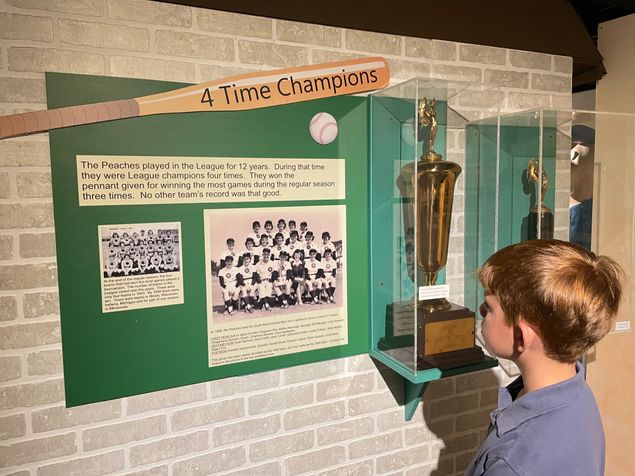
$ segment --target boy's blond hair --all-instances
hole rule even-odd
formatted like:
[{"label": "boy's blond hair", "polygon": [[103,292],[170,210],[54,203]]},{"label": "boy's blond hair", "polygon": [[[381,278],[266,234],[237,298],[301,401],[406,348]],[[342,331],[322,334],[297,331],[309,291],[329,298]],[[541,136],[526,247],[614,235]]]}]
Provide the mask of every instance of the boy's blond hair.
[{"label": "boy's blond hair", "polygon": [[503,248],[489,258],[478,272],[478,277],[487,292],[496,296],[510,325],[515,325],[521,319],[535,329],[542,338],[547,356],[562,362],[573,362],[609,332],[615,319],[621,298],[623,271],[615,261],[605,256],[598,256],[574,244],[557,240],[530,240]]}]

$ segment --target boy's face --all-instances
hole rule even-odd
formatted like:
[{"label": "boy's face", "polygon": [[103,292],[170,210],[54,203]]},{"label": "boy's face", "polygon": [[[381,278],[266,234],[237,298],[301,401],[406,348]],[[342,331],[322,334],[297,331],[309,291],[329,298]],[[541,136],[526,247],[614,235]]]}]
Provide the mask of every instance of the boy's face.
[{"label": "boy's face", "polygon": [[495,295],[486,293],[484,302],[480,305],[479,310],[480,314],[483,318],[481,326],[482,334],[486,348],[493,354],[498,357],[508,359],[512,359],[514,355],[514,326],[507,323],[506,317]]}]

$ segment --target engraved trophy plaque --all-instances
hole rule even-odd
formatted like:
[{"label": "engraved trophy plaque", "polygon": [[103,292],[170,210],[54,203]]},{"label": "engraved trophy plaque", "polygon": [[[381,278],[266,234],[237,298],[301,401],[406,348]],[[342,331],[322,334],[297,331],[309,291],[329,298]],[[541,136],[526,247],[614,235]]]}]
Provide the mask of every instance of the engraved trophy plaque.
[{"label": "engraved trophy plaque", "polygon": [[544,205],[544,201],[548,185],[548,179],[544,169],[541,168],[537,160],[533,158],[528,162],[527,174],[530,181],[536,184],[536,192],[538,188],[540,182],[540,198],[539,200],[536,193],[535,205],[530,208],[528,218],[528,239],[552,239],[554,236],[554,216],[551,209]]},{"label": "engraved trophy plaque", "polygon": [[[407,273],[418,287],[432,286],[436,284],[438,274],[446,264],[448,251],[452,208],[455,183],[462,170],[459,164],[446,160],[433,149],[438,131],[436,100],[424,98],[418,104],[419,136],[429,133],[427,153],[422,154],[418,162],[412,162],[402,167],[397,182],[402,200],[404,233],[407,248],[413,248],[416,258]],[[475,313],[466,308],[450,302],[442,297],[416,301],[416,337],[417,371],[432,367],[449,368],[481,361],[484,357],[483,351],[475,343]]]}]

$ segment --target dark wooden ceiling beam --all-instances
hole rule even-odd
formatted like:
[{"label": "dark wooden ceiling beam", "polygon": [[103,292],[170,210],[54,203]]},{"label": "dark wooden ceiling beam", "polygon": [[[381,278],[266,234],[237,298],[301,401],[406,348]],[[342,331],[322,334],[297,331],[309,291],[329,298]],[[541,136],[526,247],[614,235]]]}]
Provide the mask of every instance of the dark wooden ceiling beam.
[{"label": "dark wooden ceiling beam", "polygon": [[442,1],[420,0],[404,0],[397,2],[386,2],[382,8],[368,1],[352,0],[336,2],[315,2],[292,0],[265,1],[213,0],[169,0],[174,3],[245,14],[383,33],[500,47],[573,57],[574,70],[573,86],[599,80],[605,72],[601,56],[583,23],[568,0],[488,0],[480,2],[472,0],[448,0]]}]

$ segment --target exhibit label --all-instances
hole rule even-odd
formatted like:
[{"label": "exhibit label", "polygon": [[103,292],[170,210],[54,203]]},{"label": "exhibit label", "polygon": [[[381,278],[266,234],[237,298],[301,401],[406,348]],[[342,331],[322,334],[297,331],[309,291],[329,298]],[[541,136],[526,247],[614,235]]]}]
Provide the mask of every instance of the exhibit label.
[{"label": "exhibit label", "polygon": [[124,156],[77,155],[77,168],[78,196],[80,206],[132,205],[182,203],[205,203],[250,202],[269,200],[283,201],[322,200],[336,200],[345,198],[344,159],[196,157]]}]

